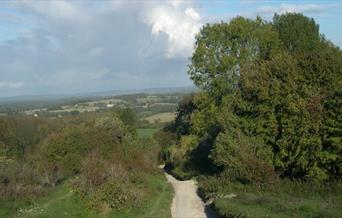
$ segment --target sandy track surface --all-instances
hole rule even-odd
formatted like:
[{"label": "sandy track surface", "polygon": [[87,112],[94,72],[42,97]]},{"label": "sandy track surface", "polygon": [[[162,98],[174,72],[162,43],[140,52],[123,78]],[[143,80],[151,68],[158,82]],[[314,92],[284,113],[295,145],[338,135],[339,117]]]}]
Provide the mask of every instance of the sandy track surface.
[{"label": "sandy track surface", "polygon": [[172,218],[218,218],[205,204],[197,194],[197,186],[193,180],[181,181],[177,180],[171,175],[165,173],[167,179],[171,184],[174,188],[175,194],[171,207]]}]

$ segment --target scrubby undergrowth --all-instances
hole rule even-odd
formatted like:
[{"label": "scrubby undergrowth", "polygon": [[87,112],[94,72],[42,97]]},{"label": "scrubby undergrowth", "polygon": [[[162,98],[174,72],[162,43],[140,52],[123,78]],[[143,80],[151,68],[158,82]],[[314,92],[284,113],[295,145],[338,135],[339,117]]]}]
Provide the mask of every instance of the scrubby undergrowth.
[{"label": "scrubby undergrowth", "polygon": [[[148,208],[158,191],[167,192],[164,199],[158,199],[158,202],[171,201],[171,188],[167,185],[160,187],[165,181],[162,174],[158,168],[158,160],[159,146],[152,137],[138,137],[135,128],[135,121],[125,115],[133,113],[126,109],[119,109],[113,112],[87,117],[75,117],[69,120],[56,120],[52,122],[49,118],[38,120],[28,120],[24,117],[15,117],[1,118],[8,134],[0,135],[3,148],[0,163],[0,216],[12,217],[19,211],[26,213],[32,212],[42,213],[34,206],[55,191],[65,186],[72,194],[64,196],[69,199],[71,195],[83,206],[84,215],[88,209],[92,214],[113,213],[124,211],[141,211]],[[19,126],[24,124],[39,130],[44,129],[44,132],[30,132],[23,136],[8,138],[13,134],[22,134]],[[22,148],[19,140],[25,140],[31,143]],[[166,210],[164,205],[160,210]],[[62,213],[57,217],[64,217]],[[50,214],[43,208],[46,214]],[[164,211],[166,218],[168,213]],[[68,208],[72,209],[72,205]]]}]

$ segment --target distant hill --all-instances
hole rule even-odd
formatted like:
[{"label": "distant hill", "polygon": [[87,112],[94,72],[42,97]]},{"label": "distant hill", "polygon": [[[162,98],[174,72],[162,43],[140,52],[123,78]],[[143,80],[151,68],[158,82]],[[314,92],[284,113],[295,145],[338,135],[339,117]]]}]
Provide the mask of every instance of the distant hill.
[{"label": "distant hill", "polygon": [[193,86],[187,86],[183,87],[179,87],[159,88],[152,88],[142,89],[122,90],[115,90],[100,92],[85,93],[75,94],[74,97],[104,97],[122,95],[131,94],[144,93],[148,94],[159,93],[161,94],[166,93],[184,93],[193,92],[197,90],[197,88]]},{"label": "distant hill", "polygon": [[0,104],[24,103],[27,102],[48,102],[62,100],[78,100],[96,98],[103,97],[107,97],[121,95],[131,94],[144,93],[148,94],[159,93],[187,93],[193,92],[197,90],[197,88],[193,86],[188,86],[184,87],[180,87],[158,88],[136,89],[128,90],[114,90],[99,92],[80,93],[74,94],[64,94],[60,95],[56,94],[46,95],[22,95],[10,97],[6,97],[0,98]]}]

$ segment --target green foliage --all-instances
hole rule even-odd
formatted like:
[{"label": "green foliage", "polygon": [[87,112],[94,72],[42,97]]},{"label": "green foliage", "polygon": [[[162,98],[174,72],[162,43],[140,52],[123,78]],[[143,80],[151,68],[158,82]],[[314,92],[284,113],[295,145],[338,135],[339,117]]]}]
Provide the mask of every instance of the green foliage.
[{"label": "green foliage", "polygon": [[169,173],[179,180],[183,181],[191,179],[194,175],[195,174],[191,172],[190,169],[183,166],[176,166],[176,167],[169,171]]},{"label": "green foliage", "polygon": [[121,120],[115,117],[116,116],[109,117],[111,116],[107,116],[105,117],[96,119],[94,125],[94,129],[101,131],[106,134],[106,136],[111,138],[113,142],[120,143],[121,143],[123,138],[126,133],[125,130],[126,130],[124,125]]},{"label": "green foliage", "polygon": [[59,134],[49,136],[43,145],[44,154],[49,162],[55,162],[62,165],[61,168],[65,169],[68,172],[74,174],[78,172],[80,167],[80,162],[84,154],[90,151],[91,146],[85,137],[86,133],[82,128],[74,127],[72,128],[66,128],[62,130]]},{"label": "green foliage", "polygon": [[278,33],[272,30],[272,26],[259,18],[256,20],[252,20],[241,17],[236,17],[229,23],[221,23],[204,26],[196,37],[195,52],[192,57],[188,72],[191,78],[197,86],[211,93],[218,100],[226,94],[231,92],[235,89],[239,75],[240,68],[249,63],[259,59],[269,59],[280,49],[280,41],[278,37]]},{"label": "green foliage", "polygon": [[136,128],[137,122],[138,121],[137,116],[132,109],[128,108],[120,108],[116,110],[114,116],[117,116],[120,121],[124,124],[129,132],[134,133]]},{"label": "green foliage", "polygon": [[330,96],[328,98],[325,102],[324,108],[327,112],[324,122],[324,137],[322,142],[322,146],[327,150],[325,160],[326,160],[323,164],[326,169],[331,172],[329,173],[337,176],[337,178],[340,179],[342,178],[342,115],[341,117],[342,111],[342,91],[336,91]]},{"label": "green foliage", "polygon": [[[263,217],[330,217],[335,218],[340,217],[341,206],[337,203],[341,200],[341,193],[332,192],[329,188],[315,188],[315,190],[308,190],[304,187],[310,184],[292,184],[289,186],[286,184],[278,184],[276,191],[261,192],[256,192],[256,188],[250,190],[246,190],[242,193],[240,192],[236,197],[230,198],[221,198],[214,201],[214,207],[222,217],[250,217],[252,218]],[[338,186],[333,188],[333,190],[339,190]],[[323,193],[324,197],[322,200],[322,194]]]},{"label": "green foliage", "polygon": [[36,118],[28,117],[0,117],[0,155],[9,157],[19,159],[24,157],[25,153],[30,152],[36,144],[40,143],[54,128],[58,128],[59,124],[58,123],[52,124],[46,120]]},{"label": "green foliage", "polygon": [[[156,143],[151,138],[137,138],[124,128],[128,127],[124,125],[117,118],[106,118],[96,120],[94,124],[95,131],[91,137],[96,145],[92,151],[87,153],[81,162],[80,175],[72,181],[72,187],[89,207],[98,211],[105,211],[109,209],[118,210],[141,207],[146,195],[144,188],[139,186],[144,183],[145,176],[153,170],[157,163],[157,155],[159,151],[156,147]],[[100,129],[102,134],[96,132]]]},{"label": "green foliage", "polygon": [[190,121],[191,117],[190,117],[192,113],[196,108],[195,103],[194,105],[193,95],[191,95],[183,98],[179,104],[177,111],[177,115],[174,123],[172,127],[174,132],[180,137],[181,135],[185,135],[190,133],[191,124]]},{"label": "green foliage", "polygon": [[158,144],[160,148],[160,152],[158,156],[158,159],[160,163],[165,163],[169,164],[171,163],[170,156],[169,147],[176,143],[177,141],[177,135],[174,133],[169,131],[165,131],[163,128],[155,133],[153,137],[156,141]]},{"label": "green foliage", "polygon": [[204,199],[213,201],[213,205],[220,216],[225,217],[340,217],[341,205],[338,203],[342,200],[341,196],[341,183],[332,183],[320,184],[300,181],[274,180],[272,183],[252,185],[254,184],[245,185],[227,180],[227,175],[223,174],[206,177],[199,177],[199,193]]},{"label": "green foliage", "polygon": [[291,13],[286,14],[282,15],[275,14],[273,20],[273,25],[278,32],[279,33],[279,37],[282,41],[287,49],[291,52],[299,50],[307,50],[312,49],[320,42],[319,27],[312,18],[309,18],[301,14]]},{"label": "green foliage", "polygon": [[[259,141],[256,137],[252,138],[253,139],[243,136],[238,132],[230,132],[228,133],[224,133],[219,135],[216,140],[215,146],[211,154],[211,158],[213,159],[214,163],[224,168],[227,177],[232,181],[236,180],[245,183],[267,183],[273,181],[276,176],[271,161],[266,161],[271,159],[268,156],[273,152],[269,149],[263,148]],[[253,145],[249,144],[253,141]]]},{"label": "green foliage", "polygon": [[0,202],[9,199],[28,199],[36,197],[43,195],[46,191],[41,181],[41,176],[38,171],[32,163],[27,163],[20,161],[10,160],[5,161],[0,161]]},{"label": "green foliage", "polygon": [[144,192],[148,194],[145,199],[142,207],[132,208],[124,208],[119,211],[113,210],[110,211],[110,208],[106,208],[100,213],[89,209],[83,200],[80,199],[78,194],[73,191],[68,184],[63,184],[49,191],[44,197],[40,197],[29,201],[18,199],[7,199],[7,201],[0,201],[0,217],[38,217],[61,218],[129,218],[142,217],[146,218],[155,217],[171,218],[171,214],[170,207],[173,193],[172,188],[166,181],[165,176],[161,173],[153,174],[146,178],[141,186],[143,186]]},{"label": "green foliage", "polygon": [[[95,211],[107,213],[111,211],[121,212],[129,217],[129,210],[139,211],[139,207],[146,206],[145,202],[150,202],[151,192],[155,194],[157,187],[151,187],[147,181],[149,176],[154,177],[157,170],[159,147],[155,140],[151,137],[137,137],[133,121],[129,118],[133,112],[125,109],[112,113],[104,113],[100,115],[91,114],[55,119],[46,118],[38,119],[21,117],[9,118],[4,118],[4,122],[0,122],[0,128],[7,131],[0,132],[1,141],[0,174],[0,202],[5,208],[0,208],[0,214],[14,214],[18,209],[19,217],[43,214],[50,217],[50,214],[44,210],[52,205],[57,205],[50,210],[65,209],[76,216],[94,217],[99,216]],[[65,196],[72,205],[65,205],[57,199],[47,205],[37,206],[32,202],[36,202],[51,191],[58,189],[66,183],[70,183],[72,191]],[[19,142],[14,140],[17,135],[21,137],[24,132],[26,136],[18,139],[27,141],[27,146],[19,156],[9,152],[9,148],[18,149]],[[19,125],[21,120],[28,128],[26,133]],[[170,201],[172,194],[165,196],[165,201]],[[156,215],[159,210],[155,209],[149,213]],[[82,208],[81,212],[76,212],[74,208]],[[170,215],[168,210],[166,216]],[[166,210],[164,205],[162,210]],[[10,202],[5,204],[1,202]],[[43,131],[39,131],[41,127]]]},{"label": "green foliage", "polygon": [[177,140],[168,148],[171,173],[180,178],[187,179],[195,174],[199,181],[199,193],[204,199],[213,201],[213,206],[222,217],[339,217],[341,196],[342,142],[342,97],[341,93],[342,77],[342,51],[319,34],[319,28],[315,21],[300,14],[289,13],[281,15],[275,15],[272,23],[268,23],[258,18],[254,20],[238,17],[233,19],[228,23],[209,24],[204,26],[196,38],[195,51],[191,59],[188,72],[193,81],[202,90],[192,98],[192,104],[181,104],[178,111],[187,111],[185,120],[179,113],[175,123],[177,127],[186,126],[186,131],[170,131],[177,134]]},{"label": "green foliage", "polygon": [[[136,208],[141,207],[146,195],[145,190],[139,186],[144,183],[145,176],[152,167],[153,161],[148,158],[149,152],[146,152],[143,156],[141,153],[141,149],[147,149],[142,147],[139,150],[130,146],[126,152],[117,153],[113,153],[111,158],[105,157],[96,151],[82,161],[81,173],[80,176],[74,179],[71,184],[73,189],[83,200],[89,207],[98,211],[104,211],[109,209],[120,210],[130,208]],[[128,159],[126,163],[125,159]]]},{"label": "green foliage", "polygon": [[168,166],[167,167],[171,174],[175,176],[177,178],[183,180],[190,179],[193,175],[192,171],[193,166],[191,161],[192,155],[197,146],[198,142],[198,140],[197,136],[193,135],[185,135],[181,137],[179,144],[170,146],[165,150],[163,154],[165,155],[165,161]]},{"label": "green foliage", "polygon": [[259,19],[253,20],[240,17],[234,18],[228,23],[209,24],[203,27],[196,38],[195,51],[191,59],[188,72],[192,80],[202,90],[187,103],[179,105],[179,112],[175,122],[176,131],[179,139],[189,135],[197,136],[197,144],[184,156],[184,143],[181,139],[174,148],[170,148],[175,167],[182,168],[186,165],[202,169],[206,168],[213,172],[226,172],[232,177],[249,182],[262,183],[278,174],[282,177],[286,177],[317,181],[323,181],[341,178],[341,105],[342,51],[320,35],[318,26],[315,21],[300,14],[289,13],[281,15],[275,15],[272,24]]}]

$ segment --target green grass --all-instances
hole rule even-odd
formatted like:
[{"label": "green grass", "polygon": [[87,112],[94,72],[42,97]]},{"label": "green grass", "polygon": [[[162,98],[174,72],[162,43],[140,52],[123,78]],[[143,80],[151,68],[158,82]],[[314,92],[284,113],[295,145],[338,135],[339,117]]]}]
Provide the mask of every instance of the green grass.
[{"label": "green grass", "polygon": [[173,196],[173,190],[169,183],[166,182],[166,178],[162,174],[154,176],[149,178],[148,185],[151,191],[150,194],[151,198],[146,204],[143,208],[135,209],[130,209],[111,214],[110,218],[111,217],[130,218],[136,217],[143,218],[171,218],[171,212],[170,208]]},{"label": "green grass", "polygon": [[67,185],[61,185],[44,197],[34,200],[29,204],[27,204],[24,207],[20,201],[12,202],[16,205],[18,204],[22,206],[16,210],[12,210],[8,212],[6,217],[24,217],[55,218],[59,217],[68,218],[79,218],[83,217],[87,218],[94,217],[99,217],[93,211],[87,210],[83,204],[79,199],[70,189]]},{"label": "green grass", "polygon": [[341,186],[336,186],[335,192],[334,189],[321,189],[311,186],[311,191],[309,186],[300,188],[298,184],[291,186],[295,189],[289,190],[290,186],[284,187],[277,187],[278,190],[270,191],[258,191],[258,187],[254,191],[248,187],[248,191],[236,190],[235,192],[238,196],[234,198],[222,198],[214,201],[214,206],[222,217],[251,217],[249,218],[276,217],[284,218],[291,217],[325,217],[334,218],[341,217],[342,205],[342,194],[339,188]]},{"label": "green grass", "polygon": [[27,207],[32,204],[33,201],[29,199],[24,200],[8,199],[2,199],[4,198],[0,199],[0,217],[13,217],[14,212],[21,208]]},{"label": "green grass", "polygon": [[156,128],[140,128],[136,130],[137,132],[138,137],[144,138],[148,138],[152,137],[155,132],[157,132],[158,129]]},{"label": "green grass", "polygon": [[[51,218],[118,218],[116,217],[124,218],[143,217],[148,218],[152,217],[157,218],[170,218],[171,214],[170,207],[173,195],[173,191],[170,185],[166,182],[166,178],[160,173],[155,175],[151,175],[144,184],[149,193],[149,197],[144,204],[142,208],[125,209],[118,212],[112,211],[97,213],[86,208],[86,207],[76,194],[73,193],[67,185],[61,185],[46,196],[38,199],[32,202],[11,202],[15,206],[10,208],[10,210],[0,209],[0,217],[20,217]],[[16,208],[16,210],[12,210],[12,209]]]}]

